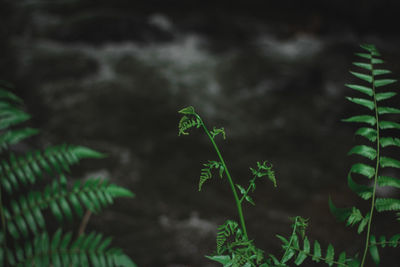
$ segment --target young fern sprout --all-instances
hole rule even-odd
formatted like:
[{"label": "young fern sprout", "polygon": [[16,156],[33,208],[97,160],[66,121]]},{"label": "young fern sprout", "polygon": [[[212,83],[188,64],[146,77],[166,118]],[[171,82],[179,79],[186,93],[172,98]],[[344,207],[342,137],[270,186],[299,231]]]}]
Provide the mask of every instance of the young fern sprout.
[{"label": "young fern sprout", "polygon": [[[178,112],[183,115],[179,123],[179,135],[189,135],[187,131],[191,128],[202,128],[211,142],[218,157],[218,161],[209,161],[203,165],[204,167],[201,172],[198,191],[201,191],[203,183],[212,178],[212,169],[217,170],[221,179],[225,175],[232,191],[237,209],[240,223],[240,228],[237,222],[229,220],[218,228],[217,239],[217,248],[215,256],[207,257],[213,260],[225,264],[229,263],[233,266],[242,266],[247,263],[250,266],[259,266],[263,258],[263,251],[256,248],[248,237],[245,221],[243,213],[242,204],[245,200],[255,206],[253,199],[250,197],[249,193],[254,191],[256,187],[255,181],[259,178],[268,177],[276,188],[276,180],[272,165],[265,161],[261,163],[257,161],[257,168],[249,168],[254,176],[249,182],[249,186],[245,188],[238,184],[234,183],[226,164],[214,139],[221,134],[224,140],[226,136],[224,128],[214,128],[210,131],[204,123],[200,116],[196,113],[193,107],[189,106]],[[229,237],[233,237],[234,241],[228,242]],[[237,189],[242,196],[239,197]]]},{"label": "young fern sprout", "polygon": [[[226,176],[234,196],[239,215],[240,225],[236,221],[228,220],[222,225],[218,227],[217,236],[217,247],[215,255],[206,257],[220,263],[225,267],[288,267],[289,260],[294,260],[295,265],[302,265],[308,257],[315,262],[322,262],[329,266],[352,267],[362,267],[367,266],[368,250],[372,260],[377,267],[380,263],[379,248],[400,246],[400,233],[388,238],[382,234],[378,239],[372,232],[381,230],[373,228],[373,219],[377,212],[394,211],[400,221],[400,199],[377,196],[377,186],[400,189],[400,179],[392,176],[393,169],[400,169],[400,160],[394,158],[386,152],[386,148],[390,147],[395,149],[400,147],[400,138],[392,136],[400,127],[400,123],[392,120],[400,114],[400,108],[391,107],[386,101],[397,95],[395,91],[385,90],[387,86],[396,82],[396,79],[381,78],[391,72],[378,66],[383,62],[377,49],[372,45],[360,45],[364,52],[355,54],[362,60],[352,63],[362,70],[350,73],[362,81],[362,84],[347,84],[345,85],[363,95],[359,97],[346,97],[349,101],[360,106],[364,113],[342,120],[363,125],[354,133],[362,137],[365,142],[352,148],[348,154],[362,156],[362,161],[353,164],[347,176],[348,187],[363,199],[369,201],[369,210],[363,211],[354,206],[347,208],[337,208],[329,198],[329,208],[339,221],[346,222],[346,226],[357,226],[357,234],[365,233],[365,243],[360,253],[361,259],[357,256],[349,258],[344,251],[336,255],[333,245],[329,243],[324,253],[318,240],[311,242],[305,233],[309,221],[299,216],[292,219],[292,232],[288,238],[281,235],[275,235],[282,242],[283,254],[280,258],[270,253],[266,258],[263,251],[255,247],[252,240],[248,239],[242,208],[242,202],[246,201],[254,205],[254,201],[249,195],[256,187],[255,181],[259,178],[266,176],[271,180],[276,188],[276,181],[272,165],[267,162],[257,162],[257,168],[250,168],[253,175],[247,188],[234,183],[214,138],[221,133],[225,140],[225,132],[223,128],[218,129],[214,127],[210,132],[192,106],[179,111],[183,116],[179,123],[179,135],[187,135],[190,128],[203,128],[210,140],[218,156],[219,161],[208,161],[201,171],[199,186],[199,192],[205,182],[211,178],[213,169],[218,170],[220,177]],[[237,190],[243,195],[239,198]]]}]

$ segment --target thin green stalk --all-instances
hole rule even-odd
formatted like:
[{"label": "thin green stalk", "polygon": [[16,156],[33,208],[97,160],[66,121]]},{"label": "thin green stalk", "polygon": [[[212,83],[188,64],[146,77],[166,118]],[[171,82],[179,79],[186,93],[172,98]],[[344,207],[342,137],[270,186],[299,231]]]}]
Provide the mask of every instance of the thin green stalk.
[{"label": "thin green stalk", "polygon": [[[376,150],[377,154],[376,155],[376,163],[374,179],[374,183],[371,203],[370,214],[367,227],[367,232],[364,251],[362,261],[360,267],[364,266],[369,246],[371,229],[372,219],[375,206],[376,191],[378,178],[378,172],[380,160],[380,142],[379,121],[377,104],[376,95],[376,89],[374,84],[375,78],[374,80],[374,75],[372,75],[372,87],[374,102],[375,111],[376,127],[377,136],[376,141],[377,139]],[[371,64],[372,68],[371,73],[373,73],[372,54],[371,52]]]},{"label": "thin green stalk", "polygon": [[246,239],[248,239],[246,225],[245,227],[245,222],[243,213],[240,199],[239,198],[232,178],[227,167],[218,147],[210,133],[200,117],[196,114],[195,113],[196,118],[200,121],[203,128],[205,132],[209,138],[214,148],[223,167],[225,172],[233,194],[237,208],[240,222],[243,233]]},{"label": "thin green stalk", "polygon": [[293,238],[296,232],[297,227],[297,223],[298,217],[296,216],[295,218],[294,225],[290,240],[289,239],[289,243],[280,261],[281,264],[283,260],[291,247],[292,241],[293,243]]}]

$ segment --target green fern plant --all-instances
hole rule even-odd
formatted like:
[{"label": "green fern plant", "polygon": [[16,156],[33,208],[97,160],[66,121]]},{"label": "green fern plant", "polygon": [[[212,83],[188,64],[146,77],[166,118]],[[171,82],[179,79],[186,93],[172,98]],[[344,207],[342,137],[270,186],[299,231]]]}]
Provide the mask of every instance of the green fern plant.
[{"label": "green fern plant", "polygon": [[[361,93],[361,97],[347,97],[348,100],[362,107],[364,113],[342,120],[363,125],[354,134],[361,136],[367,143],[354,146],[347,154],[360,156],[366,160],[352,165],[347,178],[349,188],[361,198],[370,202],[370,207],[368,211],[363,212],[356,207],[338,209],[330,200],[330,208],[339,220],[346,221],[346,225],[358,225],[357,233],[362,234],[365,230],[365,243],[360,266],[365,266],[368,250],[376,265],[380,264],[380,259],[377,247],[391,246],[395,247],[400,246],[398,234],[387,241],[383,235],[378,243],[372,232],[372,225],[375,212],[400,211],[400,199],[378,197],[376,193],[378,187],[385,187],[400,188],[400,179],[386,175],[387,168],[400,168],[400,161],[385,153],[387,146],[400,147],[400,139],[392,136],[394,130],[400,130],[400,124],[394,121],[394,116],[400,113],[400,109],[387,105],[385,101],[394,97],[397,93],[387,89],[387,86],[396,82],[396,80],[384,77],[392,72],[380,67],[383,62],[378,51],[373,45],[360,45],[364,52],[355,54],[361,59],[353,64],[361,70],[350,72],[363,83],[345,84],[350,88]],[[353,178],[353,174],[360,177]]]},{"label": "green fern plant", "polygon": [[[368,84],[345,84],[350,88],[362,93],[365,97],[346,97],[349,101],[366,108],[370,112],[348,118],[342,121],[366,124],[356,131],[356,135],[364,137],[368,144],[361,144],[354,147],[349,151],[349,155],[358,155],[366,160],[352,165],[347,178],[349,188],[364,200],[370,201],[370,210],[363,213],[360,209],[354,206],[349,208],[337,208],[329,198],[329,206],[332,213],[341,221],[345,221],[347,226],[357,226],[358,235],[366,231],[365,245],[361,253],[361,260],[358,255],[349,257],[343,252],[337,254],[331,243],[324,250],[316,239],[312,243],[305,233],[309,221],[299,216],[293,217],[292,231],[289,237],[277,235],[278,239],[282,242],[283,254],[279,257],[271,254],[265,255],[264,251],[256,248],[253,241],[248,238],[241,204],[245,200],[254,205],[253,201],[249,194],[255,189],[255,179],[266,176],[276,185],[276,179],[271,165],[266,162],[257,162],[257,169],[251,168],[253,176],[247,189],[234,183],[219,149],[214,139],[218,134],[222,134],[225,140],[225,133],[224,128],[209,130],[200,117],[191,106],[178,111],[183,115],[179,123],[179,135],[187,135],[190,128],[202,128],[210,140],[218,156],[218,161],[209,161],[201,171],[199,186],[199,192],[205,182],[212,178],[212,169],[217,170],[220,177],[226,177],[231,188],[237,208],[240,224],[229,219],[222,225],[218,227],[217,236],[217,247],[213,256],[206,256],[210,259],[219,262],[225,267],[234,267],[238,266],[287,267],[291,259],[296,266],[303,264],[308,257],[315,262],[321,262],[331,266],[354,267],[365,267],[368,250],[377,267],[380,262],[378,247],[398,247],[400,243],[400,233],[388,238],[380,235],[379,241],[372,233],[372,221],[374,212],[396,211],[400,221],[400,199],[377,197],[376,193],[378,186],[400,188],[400,180],[385,174],[386,168],[400,168],[400,161],[382,153],[385,147],[400,147],[400,139],[392,136],[390,130],[400,130],[400,124],[394,121],[392,117],[400,113],[400,109],[385,105],[384,101],[394,97],[396,92],[385,90],[386,86],[396,82],[396,80],[381,77],[392,72],[378,67],[383,62],[377,49],[372,45],[360,45],[366,52],[355,54],[365,62],[355,62],[354,65],[367,72],[350,72],[356,77]],[[352,175],[360,176],[357,181]],[[238,192],[242,194],[240,198]]]},{"label": "green fern plant", "polygon": [[[104,154],[82,146],[62,145],[49,147],[44,150],[29,151],[24,155],[15,155],[10,149],[14,145],[39,132],[35,129],[20,126],[24,122],[30,119],[30,115],[22,110],[23,101],[14,94],[10,92],[10,88],[0,84],[0,147],[1,151],[0,172],[0,217],[1,221],[0,242],[0,266],[136,266],[129,257],[117,248],[110,247],[111,238],[105,238],[102,234],[93,232],[89,234],[84,233],[84,224],[79,233],[64,230],[60,227],[54,234],[48,231],[45,213],[51,213],[59,223],[64,224],[75,219],[83,218],[84,214],[98,213],[105,207],[113,203],[114,199],[118,197],[134,197],[133,193],[127,189],[110,183],[106,179],[92,178],[83,181],[77,180],[72,186],[68,185],[67,177],[72,165],[78,164],[80,160],[88,158],[104,158]],[[32,189],[33,185],[37,189],[39,181],[48,183],[42,191]]]}]

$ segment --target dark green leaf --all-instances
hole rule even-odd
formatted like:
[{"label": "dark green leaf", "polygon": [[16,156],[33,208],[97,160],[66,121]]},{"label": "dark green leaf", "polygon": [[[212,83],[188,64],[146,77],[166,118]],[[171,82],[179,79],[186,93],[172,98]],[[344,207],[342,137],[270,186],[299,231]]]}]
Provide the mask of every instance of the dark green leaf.
[{"label": "dark green leaf", "polygon": [[346,226],[353,226],[358,223],[363,219],[363,217],[360,210],[354,207],[352,207],[352,212],[348,218],[347,221]]},{"label": "dark green leaf", "polygon": [[382,79],[378,80],[375,80],[374,82],[374,86],[376,87],[380,87],[390,84],[397,82],[397,80],[393,79]]},{"label": "dark green leaf", "polygon": [[368,83],[372,83],[373,78],[369,75],[364,74],[356,72],[354,72],[350,71],[350,73],[358,78],[368,82]]},{"label": "dark green leaf", "polygon": [[[371,245],[369,249],[371,257],[376,265],[378,266],[380,262],[380,259],[378,250],[376,245]],[[370,240],[371,243],[376,243],[376,240],[375,236],[371,235]]]},{"label": "dark green leaf", "polygon": [[380,145],[383,147],[391,146],[395,146],[400,147],[400,139],[398,138],[386,137],[382,137],[380,140]]},{"label": "dark green leaf", "polygon": [[[329,198],[329,207],[331,212],[338,221],[343,222],[349,217],[352,211],[352,209],[350,208],[337,208],[332,201],[330,197]],[[314,254],[315,252],[315,245],[314,247]],[[317,241],[314,242],[318,243]],[[319,248],[319,243],[318,246]]]},{"label": "dark green leaf", "polygon": [[375,159],[376,157],[376,150],[368,146],[364,145],[360,145],[353,147],[348,153],[348,155],[355,154],[357,154],[367,158],[371,160]]},{"label": "dark green leaf", "polygon": [[13,109],[15,110],[5,112],[3,111],[0,118],[0,130],[2,130],[14,125],[21,123],[30,119],[30,115],[26,113],[16,109]]},{"label": "dark green leaf", "polygon": [[334,254],[334,249],[332,245],[333,244],[329,244],[327,249],[326,258],[326,263],[330,266],[334,265],[333,264]]},{"label": "dark green leaf", "polygon": [[7,90],[0,89],[0,98],[2,98],[7,101],[13,101],[17,103],[23,103],[23,100],[14,94]]},{"label": "dark green leaf", "polygon": [[373,96],[373,92],[371,88],[368,87],[355,84],[346,84],[344,85],[352,89],[356,90],[369,96]]},{"label": "dark green leaf", "polygon": [[217,255],[215,256],[204,256],[207,258],[213,261],[215,261],[224,265],[225,266],[230,263],[232,262],[232,261],[229,255]]},{"label": "dark green leaf", "polygon": [[307,254],[303,253],[305,252],[300,251],[297,257],[294,262],[297,266],[301,265],[307,257]]},{"label": "dark green leaf", "polygon": [[133,197],[136,195],[133,193],[129,190],[125,188],[112,184],[110,184],[107,188],[107,190],[106,191],[114,197]]},{"label": "dark green leaf", "polygon": [[378,107],[378,112],[380,115],[387,114],[400,114],[400,109],[389,107]]},{"label": "dark green leaf", "polygon": [[357,183],[354,181],[349,172],[348,179],[348,185],[350,189],[362,198],[366,200],[370,199],[372,196],[373,192],[373,188],[370,187],[365,185],[361,185]]},{"label": "dark green leaf", "polygon": [[398,123],[393,122],[389,121],[380,121],[379,125],[380,129],[400,129],[400,124]]},{"label": "dark green leaf", "polygon": [[390,70],[382,69],[374,69],[372,73],[373,73],[374,76],[388,74],[392,72]]},{"label": "dark green leaf", "polygon": [[359,57],[367,59],[371,59],[372,57],[372,55],[371,54],[363,53],[355,53],[355,55],[359,56]]},{"label": "dark green leaf", "polygon": [[374,102],[366,99],[360,98],[356,98],[346,97],[346,99],[352,102],[366,107],[371,110],[375,109],[374,108]]},{"label": "dark green leaf", "polygon": [[286,246],[287,246],[289,242],[286,238],[282,236],[277,234],[276,237],[281,240],[285,247]]},{"label": "dark green leaf", "polygon": [[[338,259],[338,263],[344,265],[345,265],[346,261],[346,254],[347,253],[343,252],[341,253],[340,254]],[[340,266],[339,264],[338,266]]]},{"label": "dark green leaf", "polygon": [[381,59],[376,58],[372,58],[371,61],[372,64],[381,64],[385,62]]},{"label": "dark green leaf", "polygon": [[394,92],[383,92],[381,93],[377,93],[376,95],[376,99],[377,101],[381,101],[392,98],[394,96],[398,94]]},{"label": "dark green leaf", "polygon": [[60,243],[61,241],[62,234],[62,230],[60,229],[59,228],[53,236],[51,243],[51,250],[53,251],[57,251]]},{"label": "dark green leaf", "polygon": [[351,173],[357,173],[366,176],[366,177],[371,178],[373,177],[375,173],[375,169],[372,167],[362,163],[357,163],[353,165],[352,166],[350,172]]},{"label": "dark green leaf", "polygon": [[357,62],[353,62],[353,66],[354,65],[367,70],[372,70],[372,65],[368,63]]},{"label": "dark green leaf", "polygon": [[375,56],[379,56],[379,53],[374,45],[370,44],[361,44],[360,47],[366,50],[371,53],[371,55]]},{"label": "dark green leaf", "polygon": [[389,157],[381,157],[380,160],[380,165],[382,168],[387,167],[400,168],[400,161]]},{"label": "dark green leaf", "polygon": [[367,214],[362,220],[359,225],[358,229],[357,230],[358,234],[361,234],[367,225],[368,223],[370,214],[368,212]]},{"label": "dark green leaf", "polygon": [[101,153],[83,146],[76,146],[74,147],[70,147],[71,152],[79,159],[86,158],[102,158],[106,157],[106,154]]},{"label": "dark green leaf", "polygon": [[380,212],[385,211],[396,211],[400,210],[400,201],[399,199],[389,198],[377,198],[375,204],[376,209]]},{"label": "dark green leaf", "polygon": [[357,130],[355,134],[358,135],[362,136],[368,139],[369,141],[374,142],[375,142],[377,137],[377,133],[376,130],[368,127],[362,127]]},{"label": "dark green leaf", "polygon": [[312,260],[316,262],[319,262],[322,256],[321,253],[321,249],[320,245],[318,241],[314,241],[314,247]]},{"label": "dark green leaf", "polygon": [[254,206],[255,206],[255,203],[253,199],[248,195],[245,196],[246,201],[247,201]]},{"label": "dark green leaf", "polygon": [[400,179],[395,178],[386,176],[379,176],[378,179],[378,185],[382,187],[385,186],[389,186],[393,187],[400,188]]},{"label": "dark green leaf", "polygon": [[50,201],[50,208],[54,216],[60,221],[64,220],[63,219],[63,216],[61,211],[58,205],[55,201]]},{"label": "dark green leaf", "polygon": [[398,234],[394,235],[394,236],[390,238],[389,243],[390,241],[390,246],[393,247],[397,247],[399,245],[400,235],[400,234]]},{"label": "dark green leaf", "polygon": [[368,115],[358,115],[360,116],[355,116],[345,119],[344,119],[341,121],[348,122],[353,122],[366,123],[371,125],[371,126],[375,125],[376,121],[375,117]]}]

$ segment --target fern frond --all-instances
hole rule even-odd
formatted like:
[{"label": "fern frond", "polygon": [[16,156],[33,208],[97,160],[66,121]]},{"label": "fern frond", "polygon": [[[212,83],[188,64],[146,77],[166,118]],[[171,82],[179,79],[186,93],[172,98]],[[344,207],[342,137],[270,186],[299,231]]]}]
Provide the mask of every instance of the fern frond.
[{"label": "fern frond", "polygon": [[322,249],[319,242],[315,240],[312,246],[307,236],[302,240],[295,234],[290,238],[291,242],[282,236],[277,236],[283,243],[282,247],[286,252],[281,261],[279,266],[286,266],[285,264],[293,258],[295,265],[300,265],[308,258],[315,262],[323,262],[329,266],[358,266],[358,260],[352,258],[348,258],[345,252],[341,252],[338,256],[335,256],[335,251],[333,246],[330,243],[324,253]]},{"label": "fern frond", "polygon": [[202,165],[206,168],[201,169],[201,173],[198,188],[198,190],[201,191],[203,183],[212,178],[212,169],[217,169],[219,173],[220,178],[222,178],[224,170],[223,164],[221,162],[213,161],[207,161],[209,162]]},{"label": "fern frond", "polygon": [[358,234],[362,233],[367,225],[368,221],[370,217],[370,213],[368,212],[364,217],[362,214],[360,210],[355,207],[345,208],[337,208],[334,204],[330,197],[329,200],[329,207],[331,212],[339,222],[346,222],[346,226],[354,226],[358,224],[358,228],[357,230]]},{"label": "fern frond", "polygon": [[255,247],[252,241],[247,239],[237,222],[231,220],[227,220],[224,224],[219,226],[217,230],[217,238],[216,240],[217,244],[216,255],[212,256],[206,256],[210,259],[217,262],[225,264],[227,266],[247,266],[251,267],[262,266],[261,264],[264,260],[263,251]]},{"label": "fern frond", "polygon": [[85,182],[77,181],[71,191],[67,189],[66,179],[63,175],[59,181],[53,181],[53,183],[45,188],[43,193],[31,191],[27,196],[20,196],[18,201],[12,199],[10,209],[4,208],[4,213],[7,225],[7,229],[14,239],[18,239],[21,235],[27,237],[30,231],[36,235],[41,230],[45,229],[45,224],[44,217],[42,213],[43,210],[49,208],[55,217],[60,221],[66,219],[70,221],[73,219],[73,211],[77,214],[79,218],[83,216],[85,208],[97,213],[103,208],[113,203],[113,199],[117,197],[134,197],[133,193],[126,189],[113,184],[109,184],[108,181],[101,179],[89,179]]},{"label": "fern frond", "polygon": [[199,118],[195,117],[196,118],[191,118],[185,115],[186,116],[183,116],[179,122],[178,127],[179,131],[178,135],[188,135],[189,133],[185,131],[193,127],[200,128],[201,126],[201,122]]},{"label": "fern frond", "polygon": [[320,243],[315,240],[312,247],[308,238],[305,234],[305,231],[308,225],[308,220],[298,216],[293,218],[292,233],[289,239],[279,235],[276,236],[283,242],[282,247],[285,251],[281,259],[278,263],[273,259],[276,266],[286,266],[286,263],[292,259],[294,259],[294,264],[301,265],[308,257],[312,260],[316,262],[323,262],[331,266],[358,266],[358,260],[346,257],[346,253],[344,252],[340,253],[339,256],[335,258],[335,251],[331,243],[327,248],[325,253],[322,252]]},{"label": "fern frond", "polygon": [[7,90],[3,90],[0,86],[0,152],[5,149],[12,145],[16,144],[22,140],[34,135],[38,133],[38,130],[31,128],[27,127],[18,129],[11,129],[11,127],[16,126],[30,119],[30,115],[25,112],[19,107],[23,102],[19,97]]},{"label": "fern frond", "polygon": [[46,232],[39,234],[34,237],[33,241],[26,243],[23,248],[17,245],[14,251],[6,250],[8,263],[12,266],[115,266],[136,267],[136,264],[131,261],[119,248],[109,248],[111,238],[105,238],[100,234],[93,232],[87,235],[82,235],[72,242],[72,233],[70,232],[63,234],[60,228],[51,238]]},{"label": "fern frond", "polygon": [[62,145],[58,146],[50,147],[43,152],[39,151],[29,152],[23,157],[17,157],[12,153],[8,161],[4,160],[0,161],[0,182],[8,193],[11,193],[19,188],[20,185],[34,184],[39,179],[43,177],[45,173],[52,175],[59,174],[70,171],[70,166],[78,163],[81,159],[88,158],[101,158],[106,155],[103,154],[88,148],[80,146]]},{"label": "fern frond", "polygon": [[212,132],[211,130],[210,133],[213,139],[214,138],[217,136],[217,135],[222,134],[224,140],[226,139],[226,135],[225,131],[223,127],[222,128],[218,128],[214,127],[213,128]]},{"label": "fern frond", "polygon": [[380,262],[380,258],[379,254],[378,247],[385,248],[386,246],[390,247],[395,248],[400,246],[400,234],[396,234],[393,236],[388,240],[385,236],[380,236],[378,241],[374,235],[371,235],[370,240],[369,249],[371,257],[374,261],[377,266],[378,266]]}]

